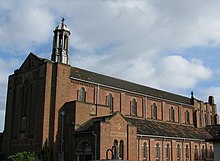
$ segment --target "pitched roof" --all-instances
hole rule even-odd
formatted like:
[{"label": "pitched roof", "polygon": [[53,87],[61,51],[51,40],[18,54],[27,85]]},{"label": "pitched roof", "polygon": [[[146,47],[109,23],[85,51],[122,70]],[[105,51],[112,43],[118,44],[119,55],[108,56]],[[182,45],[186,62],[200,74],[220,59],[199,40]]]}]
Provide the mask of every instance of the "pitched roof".
[{"label": "pitched roof", "polygon": [[127,81],[119,79],[104,75],[81,69],[80,68],[72,67],[70,76],[74,78],[80,79],[86,81],[93,82],[99,84],[105,85],[107,86],[125,90],[142,94],[158,98],[165,99],[185,104],[191,105],[190,100],[190,98],[178,95],[164,91],[149,87],[137,84]]},{"label": "pitched roof", "polygon": [[196,128],[192,126],[185,125],[181,125],[172,123],[161,122],[152,120],[144,120],[132,118],[126,118],[128,117],[124,118],[130,123],[137,126],[137,133],[143,135],[152,135],[157,136],[172,137],[179,138],[198,139],[208,139],[213,138],[205,128]]},{"label": "pitched roof", "polygon": [[113,114],[105,116],[91,118],[91,119],[87,121],[78,128],[75,132],[88,131],[93,131],[94,129],[94,127],[95,123],[99,123],[103,121],[103,122],[107,122],[107,120],[109,120],[113,118],[114,116],[119,115],[124,118],[124,116],[119,112],[117,111],[113,113]]},{"label": "pitched roof", "polygon": [[98,117],[96,117],[91,119],[86,122],[79,127],[76,131],[76,132],[87,131],[92,131],[95,124],[96,123],[98,123],[102,121],[105,121],[110,119],[118,113],[119,112],[116,112],[111,115]]},{"label": "pitched roof", "polygon": [[213,138],[209,140],[214,141],[220,141],[220,124],[216,125],[212,125],[206,126],[206,130],[213,136]]},{"label": "pitched roof", "polygon": [[15,70],[15,73],[21,73],[26,71],[32,68],[36,67],[40,64],[42,60],[46,60],[44,59],[43,59],[37,56],[33,53],[30,53],[26,59],[25,60],[20,67],[20,68]]},{"label": "pitched roof", "polygon": [[[145,135],[163,137],[168,137],[189,139],[196,140],[200,139],[204,140],[211,139],[213,138],[211,134],[209,133],[207,129],[203,128],[195,128],[194,126],[186,125],[182,125],[173,123],[169,123],[153,120],[145,120],[137,118],[126,117],[122,115],[121,115],[128,123],[133,125],[137,127],[137,134],[141,135]],[[95,130],[94,129],[95,122],[96,123],[100,123],[101,121],[105,121],[110,119],[119,112],[114,113],[114,114],[106,116],[94,118],[91,119],[82,125],[76,132],[89,131]]]}]

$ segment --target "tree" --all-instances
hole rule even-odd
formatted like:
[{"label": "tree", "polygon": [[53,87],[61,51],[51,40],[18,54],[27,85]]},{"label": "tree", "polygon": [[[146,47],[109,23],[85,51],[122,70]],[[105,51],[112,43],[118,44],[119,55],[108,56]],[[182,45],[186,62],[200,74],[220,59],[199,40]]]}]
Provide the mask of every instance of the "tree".
[{"label": "tree", "polygon": [[36,156],[33,152],[29,152],[23,151],[25,152],[21,152],[14,154],[16,155],[12,155],[7,158],[7,161],[36,161],[37,157]]}]

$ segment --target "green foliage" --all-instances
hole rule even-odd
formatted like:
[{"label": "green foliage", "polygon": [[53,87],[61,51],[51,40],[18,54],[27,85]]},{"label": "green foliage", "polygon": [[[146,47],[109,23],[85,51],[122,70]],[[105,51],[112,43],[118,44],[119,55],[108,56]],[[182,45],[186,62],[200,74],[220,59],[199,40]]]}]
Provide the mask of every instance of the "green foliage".
[{"label": "green foliage", "polygon": [[35,154],[31,152],[29,152],[23,151],[25,152],[21,152],[17,153],[14,155],[9,156],[7,160],[10,161],[36,161],[36,157],[37,158]]},{"label": "green foliage", "polygon": [[49,146],[47,140],[46,141],[42,149],[40,154],[37,156],[35,153],[31,152],[23,151],[25,152],[20,152],[10,156],[5,160],[3,161],[53,161],[53,156],[51,147]]}]

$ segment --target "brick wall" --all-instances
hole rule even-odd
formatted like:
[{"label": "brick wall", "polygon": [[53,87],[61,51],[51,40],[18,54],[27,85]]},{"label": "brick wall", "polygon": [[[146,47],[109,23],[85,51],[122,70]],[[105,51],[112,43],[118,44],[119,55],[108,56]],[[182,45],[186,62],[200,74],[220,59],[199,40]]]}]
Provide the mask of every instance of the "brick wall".
[{"label": "brick wall", "polygon": [[[174,110],[174,122],[186,125],[186,111],[188,110],[190,118],[190,124],[192,127],[194,123],[199,127],[204,127],[205,123],[202,119],[202,111],[207,120],[207,124],[211,124],[214,120],[216,113],[216,105],[194,100],[194,106],[157,98],[146,96],[128,91],[118,90],[93,83],[70,79],[70,74],[71,66],[52,62],[39,60],[35,62],[32,57],[27,59],[18,71],[17,69],[14,74],[9,77],[6,110],[6,119],[4,133],[4,151],[7,153],[12,153],[26,149],[30,149],[33,151],[39,151],[48,138],[50,145],[54,145],[54,155],[58,156],[60,144],[60,110],[62,110],[67,102],[75,101],[74,121],[74,129],[76,129],[91,118],[109,115],[116,111],[120,111],[122,115],[131,116],[131,102],[134,98],[137,103],[137,116],[134,117],[145,119],[152,119],[152,106],[154,102],[157,107],[157,116],[156,120],[160,121],[169,122],[170,120],[169,110],[172,106]],[[116,137],[118,141],[123,140],[125,149],[124,155],[126,159],[136,161],[137,156],[141,157],[142,153],[137,151],[137,144],[141,150],[140,142],[137,139],[137,128],[131,125],[126,125],[120,117],[107,124],[100,124],[101,135],[100,146],[105,143],[100,149],[100,157],[104,159],[105,157],[102,153],[112,146]],[[155,154],[155,146],[157,141],[162,146],[161,140],[148,139],[150,150],[149,155]],[[85,102],[76,101],[79,97],[79,89],[85,88],[86,96]],[[113,111],[108,107],[106,97],[111,93],[113,97]],[[173,153],[175,153],[175,142],[170,141],[170,145],[172,145]],[[26,129],[22,132],[23,120],[26,120]],[[122,132],[126,133],[126,137],[119,136]],[[34,63],[37,65],[29,67],[28,64]],[[209,112],[212,119],[207,119]],[[195,111],[197,111],[195,115],[195,121],[193,118]],[[191,143],[189,143],[190,147],[195,146]],[[108,138],[103,132],[107,132]],[[119,130],[117,128],[121,126]]]}]

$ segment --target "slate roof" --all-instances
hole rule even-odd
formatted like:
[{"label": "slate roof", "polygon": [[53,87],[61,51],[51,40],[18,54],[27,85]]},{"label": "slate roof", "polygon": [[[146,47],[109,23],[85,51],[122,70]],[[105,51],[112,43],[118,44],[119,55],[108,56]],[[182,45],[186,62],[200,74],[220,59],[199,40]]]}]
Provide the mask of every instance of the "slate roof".
[{"label": "slate roof", "polygon": [[100,123],[98,122],[104,121],[113,117],[117,112],[111,115],[99,117],[96,117],[89,120],[80,126],[76,131],[76,132],[87,131],[92,131],[94,127],[95,123]]},{"label": "slate roof", "polygon": [[220,141],[220,124],[216,125],[212,125],[206,126],[206,130],[213,136],[213,138],[209,140],[214,141]]},{"label": "slate roof", "polygon": [[147,135],[161,136],[168,137],[184,138],[195,139],[204,139],[204,140],[212,138],[212,137],[209,133],[205,128],[196,128],[192,126],[186,125],[182,125],[171,123],[162,122],[151,120],[144,120],[132,118],[124,118],[130,123],[137,126],[137,132],[138,134]]},{"label": "slate roof", "polygon": [[190,100],[190,98],[178,95],[164,91],[149,87],[137,84],[127,81],[119,79],[104,75],[81,69],[80,68],[72,67],[71,70],[71,77],[87,81],[93,82],[98,84],[102,84],[108,86],[121,89],[139,93],[146,95],[163,99],[165,99],[181,103],[191,105]]},{"label": "slate roof", "polygon": [[[169,123],[152,120],[145,120],[137,118],[126,117],[122,115],[126,121],[130,124],[137,126],[137,134],[142,135],[158,136],[163,137],[173,137],[179,139],[177,138],[192,139],[196,139],[196,140],[200,139],[204,140],[211,139],[213,138],[211,134],[209,133],[207,129],[203,128],[195,128],[194,126],[188,125],[182,125],[173,123]],[[82,125],[76,132],[87,131],[92,131],[94,128],[95,123],[98,123],[112,118],[117,112],[109,116],[99,117],[91,119]]]}]

